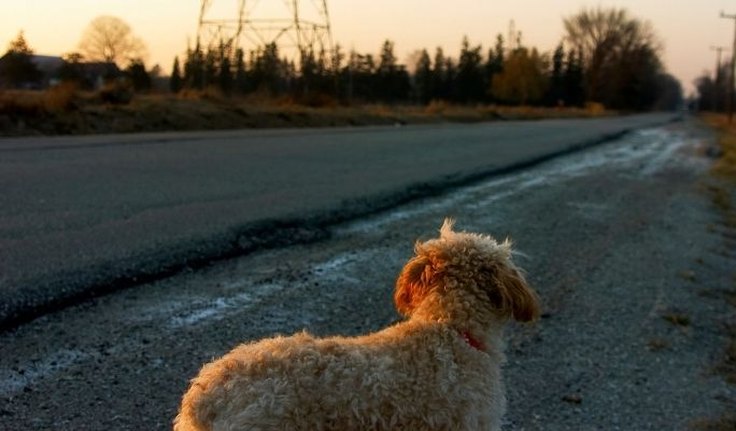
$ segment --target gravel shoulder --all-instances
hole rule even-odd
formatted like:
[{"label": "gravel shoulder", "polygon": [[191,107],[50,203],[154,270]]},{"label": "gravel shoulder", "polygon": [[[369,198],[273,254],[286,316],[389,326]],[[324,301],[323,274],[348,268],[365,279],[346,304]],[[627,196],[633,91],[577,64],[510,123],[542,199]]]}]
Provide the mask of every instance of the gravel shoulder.
[{"label": "gravel shoulder", "polygon": [[722,223],[722,216],[708,191],[710,160],[704,155],[714,143],[713,133],[690,120],[664,127],[639,131],[619,140],[541,164],[533,168],[496,177],[330,228],[329,238],[309,245],[296,245],[255,253],[100,298],[43,317],[0,336],[0,423],[9,430],[42,429],[169,429],[182,392],[203,362],[220,355],[241,341],[306,329],[317,334],[357,334],[380,328],[398,319],[391,302],[393,282],[417,238],[431,238],[445,216],[455,216],[461,229],[511,237],[523,255],[517,259],[542,297],[545,314],[534,326],[511,325],[507,334],[508,360],[505,371],[509,402],[505,428],[517,430],[690,429],[735,409],[736,388],[716,372],[729,340],[723,326],[733,320],[734,311],[725,298],[735,287],[733,231]]}]

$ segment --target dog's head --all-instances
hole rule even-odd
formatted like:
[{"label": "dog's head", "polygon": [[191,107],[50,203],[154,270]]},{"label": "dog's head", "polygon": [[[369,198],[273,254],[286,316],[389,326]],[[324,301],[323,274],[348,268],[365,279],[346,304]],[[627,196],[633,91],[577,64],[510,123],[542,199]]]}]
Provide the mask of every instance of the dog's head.
[{"label": "dog's head", "polygon": [[519,321],[533,321],[539,316],[540,308],[536,293],[529,287],[520,270],[511,260],[511,244],[509,240],[499,243],[489,236],[463,232],[453,232],[453,220],[446,219],[440,231],[440,237],[423,243],[417,242],[415,249],[416,255],[405,265],[397,281],[394,299],[398,311],[406,316],[410,316],[415,309],[432,292],[450,292],[455,289],[465,289],[464,298],[470,298],[488,305],[494,314],[503,318],[513,318]]}]

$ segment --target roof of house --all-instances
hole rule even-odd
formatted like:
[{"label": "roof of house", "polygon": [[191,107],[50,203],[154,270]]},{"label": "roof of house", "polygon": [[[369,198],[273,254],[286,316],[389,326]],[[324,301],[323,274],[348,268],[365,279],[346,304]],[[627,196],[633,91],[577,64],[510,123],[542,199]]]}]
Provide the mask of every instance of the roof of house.
[{"label": "roof of house", "polygon": [[61,57],[44,55],[32,55],[31,60],[42,73],[49,74],[54,72],[65,63]]}]

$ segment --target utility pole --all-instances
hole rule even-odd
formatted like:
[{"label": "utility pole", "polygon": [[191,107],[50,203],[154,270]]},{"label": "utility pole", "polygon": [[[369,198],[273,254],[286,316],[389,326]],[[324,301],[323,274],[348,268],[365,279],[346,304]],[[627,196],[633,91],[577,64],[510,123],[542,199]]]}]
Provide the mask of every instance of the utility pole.
[{"label": "utility pole", "polygon": [[734,71],[736,68],[736,14],[726,14],[722,11],[720,17],[726,19],[730,19],[734,20],[734,39],[732,51],[731,62],[729,73],[730,77],[729,82],[729,95],[727,101],[729,124],[732,122],[733,116],[734,94]]},{"label": "utility pole", "polygon": [[722,52],[727,49],[727,47],[717,46],[711,46],[710,49],[716,51],[717,55],[716,66],[714,74],[714,78],[715,88],[713,92],[713,99],[712,104],[714,112],[718,112],[718,105],[719,93],[721,88],[721,84],[722,78],[720,71],[721,71],[721,62]]}]

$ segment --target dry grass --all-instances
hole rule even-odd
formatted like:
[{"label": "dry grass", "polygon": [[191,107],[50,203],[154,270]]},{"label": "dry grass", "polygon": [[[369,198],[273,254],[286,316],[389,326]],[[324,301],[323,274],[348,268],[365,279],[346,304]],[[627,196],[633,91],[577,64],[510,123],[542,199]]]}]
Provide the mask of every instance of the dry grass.
[{"label": "dry grass", "polygon": [[736,384],[736,324],[730,323],[725,325],[725,332],[729,337],[729,342],[717,367],[717,371],[723,375],[730,384]]},{"label": "dry grass", "polygon": [[[729,343],[722,357],[716,367],[716,371],[725,377],[727,382],[731,384],[736,384],[736,325],[731,324],[726,326],[726,331],[729,335]],[[700,419],[691,423],[690,428],[699,431],[732,431],[736,430],[736,413],[726,411],[719,417]]]},{"label": "dry grass", "polygon": [[[718,156],[713,165],[712,174],[718,180],[707,185],[707,189],[714,205],[720,211],[723,221],[724,230],[712,228],[712,232],[721,232],[730,251],[728,239],[736,228],[736,209],[733,204],[734,188],[736,181],[736,122],[729,124],[726,115],[707,114],[701,117],[704,122],[717,130],[718,134]],[[715,368],[730,384],[736,384],[736,325],[731,318],[724,326],[724,333],[728,340]],[[693,429],[709,431],[736,430],[736,415],[732,412],[726,412],[720,417],[699,420],[690,425]],[[736,307],[736,289],[722,289],[717,292],[729,305]],[[736,274],[734,280],[736,285]]]},{"label": "dry grass", "polygon": [[680,271],[679,276],[683,279],[688,281],[693,282],[696,280],[695,272],[692,270],[682,270],[684,271]]},{"label": "dry grass", "polygon": [[697,294],[702,297],[717,299],[722,299],[726,301],[730,306],[736,307],[736,289],[721,289],[708,288],[704,289],[700,289]]},{"label": "dry grass", "polygon": [[245,97],[226,97],[219,90],[212,88],[199,91],[185,90],[176,95],[154,94],[133,96],[124,88],[107,88],[95,93],[80,92],[69,86],[59,86],[45,92],[19,91],[0,93],[0,135],[118,133],[182,130],[215,130],[222,129],[345,126],[422,124],[448,122],[468,123],[498,120],[527,120],[553,118],[596,117],[616,114],[595,107],[583,108],[506,107],[491,105],[464,106],[435,101],[426,106],[374,104],[341,105],[333,97],[316,95],[295,99],[291,97],[271,97],[263,93],[252,94]]},{"label": "dry grass", "polygon": [[[732,181],[736,183],[736,179],[728,179],[730,177],[724,177],[727,179],[717,183],[711,183],[706,186],[706,190],[710,195],[712,203],[720,210],[722,218],[722,225],[726,227],[727,232],[721,232],[724,237],[732,237],[734,233],[729,233],[728,230],[736,229],[736,208],[734,208],[731,187],[728,183]],[[731,174],[724,173],[723,168],[717,166],[718,160],[713,168],[714,174],[720,177]],[[709,226],[708,229],[711,232],[718,232],[722,230],[714,226]]]},{"label": "dry grass", "polygon": [[705,114],[701,118],[709,125],[715,128],[719,131],[718,141],[720,147],[721,155],[715,163],[713,169],[713,173],[719,177],[727,179],[731,181],[736,181],[736,120],[731,124],[728,123],[728,119],[725,115]]},{"label": "dry grass", "polygon": [[669,349],[671,346],[670,342],[664,339],[660,338],[652,338],[647,343],[647,349],[653,352],[657,352]]},{"label": "dry grass", "polygon": [[666,321],[676,326],[684,328],[690,326],[691,322],[690,317],[686,314],[680,312],[672,311],[667,311],[662,314],[662,318]]},{"label": "dry grass", "polygon": [[449,120],[454,119],[465,119],[469,121],[485,121],[494,119],[515,120],[529,120],[559,118],[586,118],[616,115],[615,111],[606,111],[600,104],[592,104],[584,108],[570,107],[546,107],[524,106],[477,105],[475,106],[453,105],[441,100],[433,100],[422,110],[425,115],[444,118]]},{"label": "dry grass", "polygon": [[736,229],[736,210],[733,203],[733,185],[736,184],[736,121],[729,125],[727,117],[723,115],[708,114],[701,117],[709,125],[715,128],[718,132],[719,156],[714,163],[712,170],[713,175],[722,181],[718,183],[708,185],[708,190],[711,195],[712,202],[719,208],[723,217],[724,225],[730,229]]},{"label": "dry grass", "polygon": [[74,105],[73,104],[78,92],[77,85],[73,83],[63,83],[53,87],[43,93],[42,100],[45,110],[51,113],[66,112],[72,109]]},{"label": "dry grass", "polygon": [[718,418],[710,419],[701,419],[693,422],[690,426],[691,429],[699,431],[732,431],[736,430],[736,414],[729,412]]},{"label": "dry grass", "polygon": [[34,116],[48,114],[56,114],[69,111],[73,106],[73,102],[77,95],[77,90],[75,84],[65,84],[53,87],[45,91],[37,91],[15,90],[0,92],[0,114],[13,115]]}]

